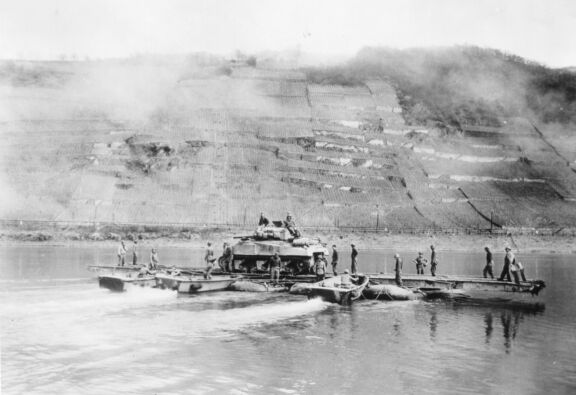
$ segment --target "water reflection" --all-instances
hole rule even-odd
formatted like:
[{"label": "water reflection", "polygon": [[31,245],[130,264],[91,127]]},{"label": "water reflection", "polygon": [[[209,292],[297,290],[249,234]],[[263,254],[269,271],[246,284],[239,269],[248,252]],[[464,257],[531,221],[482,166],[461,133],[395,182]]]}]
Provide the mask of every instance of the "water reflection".
[{"label": "water reflection", "polygon": [[507,354],[509,354],[512,347],[513,340],[516,338],[519,328],[520,322],[522,318],[522,313],[516,309],[511,311],[502,311],[500,314],[500,318],[503,329],[504,344]]},{"label": "water reflection", "polygon": [[396,320],[393,325],[393,332],[395,337],[399,337],[401,333],[401,324],[399,320]]},{"label": "water reflection", "polygon": [[[484,305],[476,303],[473,305],[462,305],[458,303],[453,303],[454,310],[466,313],[466,317],[474,317],[479,309],[488,309],[481,317],[483,321],[485,340],[485,344],[490,344],[494,333],[495,325],[495,317],[499,318],[500,324],[502,328],[503,343],[506,353],[510,353],[520,329],[520,326],[526,316],[541,316],[544,312],[543,306],[539,305],[530,306],[530,305],[523,306],[513,305],[501,305],[496,307],[492,304]],[[436,318],[432,315],[430,321],[431,337],[432,339],[432,318],[434,318],[436,324]],[[436,325],[434,328],[436,332]]]},{"label": "water reflection", "polygon": [[[98,289],[92,273],[86,271],[86,264],[108,262],[107,252],[61,249],[43,252],[41,248],[0,252],[2,279],[15,280],[0,291],[0,315],[3,345],[2,351],[3,389],[10,393],[135,393],[230,392],[232,387],[243,393],[373,393],[384,390],[391,393],[567,393],[575,379],[572,367],[576,365],[576,339],[573,335],[576,311],[572,303],[576,278],[572,257],[567,256],[563,267],[556,256],[541,265],[543,279],[553,285],[544,291],[547,306],[506,306],[496,303],[486,304],[437,301],[380,302],[359,301],[350,306],[326,304],[287,294],[221,293],[178,297],[170,291],[139,289],[134,293],[114,294]],[[474,273],[483,257],[444,254],[455,263],[449,272]],[[187,250],[173,251],[172,259],[189,259]],[[432,362],[422,370],[422,360]],[[521,383],[532,385],[528,391]],[[461,363],[465,352],[467,364]],[[535,368],[540,373],[535,381]],[[383,255],[375,252],[375,260]],[[164,372],[170,370],[168,381]]]},{"label": "water reflection", "polygon": [[436,337],[436,333],[438,325],[438,321],[437,312],[436,310],[432,310],[430,314],[429,326],[430,330],[430,338],[433,342],[434,341]]},{"label": "water reflection", "polygon": [[486,338],[484,343],[488,344],[490,343],[491,335],[492,337],[493,327],[493,316],[492,312],[488,312],[484,315],[485,333]]},{"label": "water reflection", "polygon": [[341,316],[338,314],[330,314],[329,324],[331,329],[330,334],[330,338],[333,339],[337,336],[340,326],[341,320]]}]

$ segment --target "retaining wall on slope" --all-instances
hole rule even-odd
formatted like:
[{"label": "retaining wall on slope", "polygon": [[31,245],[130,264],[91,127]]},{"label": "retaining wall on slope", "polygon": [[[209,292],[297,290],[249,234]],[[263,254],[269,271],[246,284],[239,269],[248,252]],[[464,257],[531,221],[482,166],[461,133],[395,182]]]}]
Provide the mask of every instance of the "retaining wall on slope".
[{"label": "retaining wall on slope", "polygon": [[[18,88],[0,100],[9,103],[17,118],[38,103],[40,116],[47,114],[48,120],[0,123],[0,130],[8,133],[10,143],[2,148],[2,163],[13,191],[6,189],[14,204],[0,214],[14,218],[35,218],[121,222],[245,223],[263,210],[275,217],[283,217],[288,209],[306,226],[344,226],[370,228],[375,222],[393,229],[486,228],[486,211],[496,211],[503,223],[521,226],[535,224],[564,224],[572,220],[570,200],[576,196],[575,175],[569,166],[554,170],[563,157],[525,120],[505,120],[503,128],[469,128],[461,135],[445,135],[437,130],[405,125],[394,89],[383,80],[368,81],[359,87],[307,85],[302,72],[230,65],[230,76],[217,75],[205,70],[202,78],[188,76],[163,93],[157,107],[145,107],[146,116],[125,119],[113,102],[93,103],[88,96],[66,97],[65,90]],[[509,198],[518,194],[527,197],[519,202]],[[484,137],[465,137],[469,131]],[[15,108],[26,103],[22,111]]]}]

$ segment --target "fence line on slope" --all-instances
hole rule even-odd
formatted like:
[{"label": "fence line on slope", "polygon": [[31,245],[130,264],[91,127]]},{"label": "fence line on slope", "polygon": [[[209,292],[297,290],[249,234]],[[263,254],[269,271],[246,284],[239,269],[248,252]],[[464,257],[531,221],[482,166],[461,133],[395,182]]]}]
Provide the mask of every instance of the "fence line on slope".
[{"label": "fence line on slope", "polygon": [[[245,222],[241,223],[223,222],[202,223],[198,222],[188,222],[184,223],[172,222],[161,223],[155,222],[105,222],[83,221],[28,220],[20,219],[0,219],[0,229],[9,230],[7,229],[26,231],[57,230],[61,231],[70,230],[83,230],[89,232],[121,232],[125,233],[170,232],[234,231],[243,232],[251,232],[257,227],[257,223]],[[505,227],[501,229],[481,227],[442,227],[438,226],[418,227],[387,226],[385,223],[377,226],[354,226],[350,225],[314,226],[298,226],[306,234],[312,234],[316,232],[325,232],[329,233],[338,232],[391,234],[422,235],[444,234],[444,235],[526,235],[543,236],[576,236],[576,228],[569,227],[553,228],[520,228]]]}]

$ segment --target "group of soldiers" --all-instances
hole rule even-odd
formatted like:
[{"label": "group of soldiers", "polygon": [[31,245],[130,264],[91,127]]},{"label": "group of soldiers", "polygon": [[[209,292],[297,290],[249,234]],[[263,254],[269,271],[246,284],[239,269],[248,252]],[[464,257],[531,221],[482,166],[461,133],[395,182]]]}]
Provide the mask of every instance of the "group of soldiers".
[{"label": "group of soldiers", "polygon": [[[526,281],[523,264],[518,260],[516,258],[510,247],[505,247],[504,265],[501,273],[497,281],[505,281],[512,282],[512,277],[515,283],[520,283],[520,279]],[[494,270],[494,263],[492,253],[488,247],[485,247],[486,257],[486,264],[483,270],[484,279],[490,276],[494,280],[493,268]]]},{"label": "group of soldiers", "polygon": [[[429,261],[425,259],[422,252],[419,252],[417,258],[413,261],[416,265],[417,273],[419,275],[424,275],[424,267],[426,267]],[[431,268],[430,266],[431,275],[436,277],[436,272],[438,264],[438,261],[434,245],[430,246],[431,251],[430,262]]]},{"label": "group of soldiers", "polygon": [[[395,265],[394,269],[395,273],[395,281],[398,286],[403,286],[401,275],[402,275],[403,262],[400,256],[397,252],[394,256],[395,261]],[[418,252],[418,256],[413,261],[416,265],[417,275],[424,275],[424,268],[428,265],[428,260],[424,257],[422,252]],[[432,276],[436,276],[437,267],[439,262],[437,256],[436,250],[433,244],[430,247],[431,252],[430,261],[430,270]]]},{"label": "group of soldiers", "polygon": [[[313,265],[313,270],[317,278],[317,281],[321,281],[325,279],[326,273],[328,269],[328,262],[323,252],[319,252],[315,257]],[[356,248],[355,244],[351,244],[351,267],[350,271],[347,268],[344,272],[347,274],[351,271],[352,274],[354,275],[358,273],[358,251]],[[331,264],[334,277],[338,275],[337,269],[339,261],[339,253],[335,244],[332,247],[332,259]]]},{"label": "group of soldiers", "polygon": [[204,256],[204,260],[206,264],[206,268],[204,274],[205,279],[210,279],[212,278],[211,274],[215,266],[215,262],[218,261],[219,266],[223,271],[232,272],[234,271],[233,255],[231,246],[227,242],[223,243],[223,250],[222,254],[219,258],[215,258],[214,250],[211,242],[208,242],[206,250]]},{"label": "group of soldiers", "polygon": [[[126,258],[128,251],[125,241],[121,240],[119,246],[117,250],[118,266],[125,266],[126,262]],[[149,258],[149,263],[146,265],[148,269],[153,270],[158,270],[159,260],[157,250],[152,247]],[[133,266],[138,265],[139,256],[138,249],[138,244],[137,240],[133,240],[132,251],[131,249],[132,263]]]},{"label": "group of soldiers", "polygon": [[[210,279],[216,260],[222,270],[228,272],[235,272],[232,249],[229,243],[224,242],[222,255],[217,260],[211,242],[208,242],[204,257],[206,265],[204,277]],[[515,256],[510,247],[505,247],[504,265],[501,273],[497,280],[519,283],[521,281],[526,281],[523,264]],[[435,247],[430,245],[431,252],[430,260],[425,259],[422,252],[419,252],[417,257],[413,261],[416,265],[417,275],[424,275],[424,269],[430,261],[430,272],[432,276],[436,276],[437,267],[439,263]],[[313,265],[308,269],[315,274],[318,281],[324,280],[327,273],[329,264],[323,252],[315,255]],[[272,283],[278,283],[282,266],[282,261],[277,252],[266,261]],[[486,264],[483,270],[483,277],[494,279],[494,264],[493,255],[489,247],[485,247],[486,257]],[[358,274],[358,251],[355,244],[351,244],[351,265],[350,270],[346,269],[345,273]],[[394,256],[395,260],[395,281],[398,286],[402,286],[402,276],[403,261],[397,252]],[[118,266],[125,266],[128,252],[125,241],[121,240],[117,252]],[[152,247],[149,258],[149,263],[144,266],[147,270],[157,270],[159,266],[159,259],[157,250]],[[339,252],[335,243],[332,247],[332,259],[331,264],[333,275],[338,276]],[[132,265],[138,265],[139,256],[137,240],[133,240],[133,244],[131,249]],[[292,217],[288,214],[287,221],[289,225],[293,225]],[[261,214],[261,221],[268,220]],[[269,222],[260,224],[266,226]]]},{"label": "group of soldiers", "polygon": [[[296,238],[302,237],[299,231],[296,227],[295,221],[290,213],[287,213],[286,219],[281,224],[287,229],[290,234]],[[258,222],[258,226],[266,227],[270,225],[269,219],[265,217],[263,212],[261,212],[260,217]]]},{"label": "group of soldiers", "polygon": [[[504,267],[497,281],[504,281],[513,282],[519,284],[521,280],[526,281],[523,264],[517,260],[510,247],[505,247]],[[484,279],[490,277],[494,280],[494,262],[492,253],[489,247],[485,247],[486,257],[486,264],[483,270]],[[402,269],[403,263],[400,256],[397,252],[395,255],[395,281],[398,286],[402,286]],[[413,261],[416,265],[417,275],[424,275],[424,269],[427,265],[428,261],[423,257],[423,253],[419,251],[417,258]],[[432,245],[430,246],[431,252],[430,262],[431,266],[430,270],[432,276],[436,276],[438,261],[435,247]]]}]

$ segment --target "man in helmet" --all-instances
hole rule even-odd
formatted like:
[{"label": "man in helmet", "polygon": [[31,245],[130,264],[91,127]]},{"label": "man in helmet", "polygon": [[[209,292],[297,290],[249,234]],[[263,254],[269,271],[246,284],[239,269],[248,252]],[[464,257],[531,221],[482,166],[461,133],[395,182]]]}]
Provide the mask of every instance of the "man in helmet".
[{"label": "man in helmet", "polygon": [[508,282],[511,282],[510,270],[510,266],[515,259],[514,255],[509,247],[505,247],[505,253],[506,253],[504,261],[504,266],[501,273],[500,277],[497,279],[500,281],[504,281],[505,277]]},{"label": "man in helmet", "polygon": [[150,256],[150,260],[149,265],[150,270],[158,270],[159,260],[157,250],[154,248],[152,248]]},{"label": "man in helmet", "polygon": [[214,261],[215,263],[216,259],[214,256],[214,250],[210,241],[209,243],[208,241],[204,259],[206,264],[206,267],[204,275],[205,279],[210,279],[212,278],[211,273],[214,267]]},{"label": "man in helmet", "polygon": [[265,217],[263,212],[260,213],[259,226],[263,226],[265,227],[269,225],[270,221]]},{"label": "man in helmet", "polygon": [[427,260],[423,257],[423,253],[421,252],[419,252],[417,257],[414,261],[416,264],[417,274],[422,275],[424,275],[424,269],[423,269],[426,265]]},{"label": "man in helmet", "polygon": [[489,248],[490,247],[485,247],[486,257],[486,264],[483,270],[483,275],[485,279],[489,274],[492,280],[493,279],[494,279],[493,269],[494,263],[492,253]]},{"label": "man in helmet", "polygon": [[284,225],[292,236],[299,238],[300,236],[300,232],[296,229],[296,225],[290,213],[287,213],[287,216],[285,222],[284,220]]},{"label": "man in helmet", "polygon": [[351,244],[351,250],[352,248],[351,257],[351,272],[353,275],[357,274],[358,270],[358,262],[357,258],[358,254],[358,250],[356,248],[355,244]]},{"label": "man in helmet", "polygon": [[402,267],[403,263],[398,253],[397,252],[394,256],[395,260],[395,282],[397,286],[402,287],[403,285],[401,277],[402,271]]},{"label": "man in helmet", "polygon": [[281,258],[280,258],[278,253],[276,251],[273,256],[269,258],[267,262],[270,272],[270,279],[271,283],[275,284],[279,284],[281,265]]},{"label": "man in helmet", "polygon": [[118,266],[124,266],[125,264],[125,259],[127,251],[125,243],[122,239],[118,248],[117,252],[118,262]]},{"label": "man in helmet", "polygon": [[438,261],[434,245],[432,245],[430,246],[431,252],[431,256],[430,260],[431,266],[431,274],[432,276],[436,276],[436,271],[438,263]]},{"label": "man in helmet", "polygon": [[332,259],[331,266],[332,264],[333,275],[336,276],[338,275],[337,270],[337,268],[339,257],[336,245],[332,245],[333,252],[332,253]]},{"label": "man in helmet", "polygon": [[351,277],[350,275],[350,271],[347,269],[345,269],[344,272],[345,273],[341,275],[341,286],[344,288],[350,288],[352,285]]},{"label": "man in helmet", "polygon": [[316,277],[316,281],[323,281],[325,278],[327,263],[326,258],[325,258],[323,253],[321,251],[316,257],[314,264],[315,271]]}]

